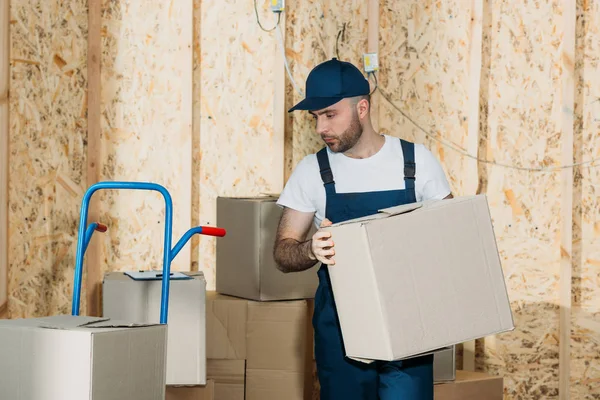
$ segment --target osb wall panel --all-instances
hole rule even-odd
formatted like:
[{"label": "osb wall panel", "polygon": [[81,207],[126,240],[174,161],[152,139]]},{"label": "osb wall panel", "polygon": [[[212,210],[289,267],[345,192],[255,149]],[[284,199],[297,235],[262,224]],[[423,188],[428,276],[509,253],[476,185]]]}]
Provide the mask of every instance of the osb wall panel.
[{"label": "osb wall panel", "polygon": [[9,106],[8,102],[10,73],[10,45],[9,41],[10,23],[10,14],[8,1],[0,2],[0,318],[3,318],[7,311],[7,301],[8,245],[8,148],[9,122]]},{"label": "osb wall panel", "polygon": [[[312,2],[308,8],[304,2],[291,2],[288,6],[286,29],[286,53],[294,81],[303,93],[306,79],[312,68],[318,64],[334,57],[351,62],[362,69],[362,56],[367,48],[367,1],[357,0],[338,2],[318,0]],[[286,145],[287,153],[285,163],[287,177],[299,161],[306,155],[317,151],[325,145],[315,130],[315,125],[311,116],[305,111],[296,111],[289,114],[286,132]],[[304,97],[295,90],[289,81],[286,90],[286,111]]]},{"label": "osb wall panel", "polygon": [[[145,2],[109,1],[103,3],[101,75],[102,85],[102,133],[101,180],[146,181],[162,184],[169,191],[173,201],[173,245],[191,227],[192,123],[191,95],[192,91],[192,0],[172,2],[154,0]],[[165,212],[165,202],[159,192],[129,191],[105,191],[99,194],[103,200],[100,219],[110,227],[103,237],[104,270],[161,269],[162,265]],[[190,247],[189,243],[173,261],[172,268],[178,270],[190,270]]]},{"label": "osb wall panel", "polygon": [[9,196],[9,313],[13,318],[39,316],[57,313],[69,313],[75,257],[80,199],[82,194],[81,185],[85,180],[86,96],[86,54],[87,8],[86,1],[78,0],[67,2],[52,0],[11,0],[11,12],[10,145]]},{"label": "osb wall panel", "polygon": [[[468,159],[425,134],[423,130],[446,142],[450,142],[463,149],[467,147],[469,111],[468,107],[470,46],[472,38],[472,15],[471,2],[458,0],[442,2],[401,1],[386,0],[381,2],[380,29],[380,70],[377,77],[380,91],[380,132],[426,145],[442,163],[454,194],[459,195],[467,194],[463,186],[474,187],[469,181],[475,179],[473,172],[467,172]],[[400,113],[398,108],[408,116],[414,123]]]},{"label": "osb wall panel", "polygon": [[[505,376],[506,398],[540,398],[549,399],[558,397],[558,283],[560,259],[560,174],[556,172],[530,172],[491,165],[487,170],[487,194],[490,205],[516,326],[516,331],[489,338],[479,350],[478,367]],[[484,41],[484,57],[490,57],[489,94],[487,105],[487,123],[486,158],[498,162],[523,167],[552,167],[561,163],[561,54],[559,48],[563,30],[561,11],[556,4],[539,2],[519,3],[505,1],[495,2],[486,11],[491,25],[484,25],[490,41]]]},{"label": "osb wall panel", "polygon": [[[573,255],[574,265],[573,269],[571,357],[571,399],[600,398],[600,365],[598,361],[600,330],[600,268],[600,204],[599,197],[600,167],[594,168],[583,167],[577,170],[574,177],[573,202],[574,206],[573,219]],[[600,1],[578,1],[578,15],[576,34],[576,55],[575,66],[576,76],[574,150],[576,162],[583,162],[600,157]]]},{"label": "osb wall panel", "polygon": [[[283,184],[283,154],[278,143],[282,140],[283,132],[273,132],[274,65],[276,56],[280,63],[275,32],[263,32],[256,22],[253,2],[228,2],[200,1],[200,16],[195,23],[200,25],[200,93],[197,86],[195,95],[200,97],[200,132],[199,153],[195,154],[199,162],[199,222],[204,225],[216,225],[216,197],[221,196],[254,196],[263,193],[279,193]],[[198,269],[205,273],[208,290],[215,286],[215,238],[200,237]],[[259,8],[260,21],[266,29],[273,27],[275,19],[266,2],[257,2],[264,7]]]},{"label": "osb wall panel", "polygon": [[[201,105],[200,101],[201,89],[201,31],[200,24],[202,16],[201,9],[201,0],[193,0],[192,43],[192,145],[192,177],[191,222],[192,226],[197,226],[201,225],[200,220],[200,172],[200,135]],[[199,245],[200,237],[196,234],[190,242],[191,254],[191,266],[192,270],[198,270],[199,264]]]}]

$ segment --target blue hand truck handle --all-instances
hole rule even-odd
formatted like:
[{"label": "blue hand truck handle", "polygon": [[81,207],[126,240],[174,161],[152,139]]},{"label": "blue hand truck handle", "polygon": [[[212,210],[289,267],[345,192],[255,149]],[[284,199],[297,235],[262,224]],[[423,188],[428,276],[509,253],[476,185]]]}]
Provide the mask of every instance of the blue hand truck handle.
[{"label": "blue hand truck handle", "polygon": [[106,231],[107,227],[94,221],[86,229],[89,204],[92,195],[97,191],[103,189],[126,189],[159,191],[163,196],[166,204],[163,261],[161,304],[160,321],[161,325],[167,323],[169,293],[170,283],[170,267],[173,259],[194,234],[202,234],[223,237],[226,233],[224,229],[212,227],[194,227],[187,231],[171,250],[172,230],[172,200],[168,190],[159,184],[144,182],[125,182],[112,181],[97,183],[88,188],[83,197],[81,208],[77,248],[73,295],[72,312],[73,317],[79,315],[81,287],[84,255],[94,231],[97,230],[102,232]]}]

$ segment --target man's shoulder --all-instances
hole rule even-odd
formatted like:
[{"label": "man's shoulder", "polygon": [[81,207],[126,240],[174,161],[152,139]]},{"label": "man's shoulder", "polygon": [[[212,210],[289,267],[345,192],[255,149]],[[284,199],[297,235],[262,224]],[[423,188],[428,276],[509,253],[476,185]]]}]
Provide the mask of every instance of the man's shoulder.
[{"label": "man's shoulder", "polygon": [[308,178],[309,182],[313,175],[319,174],[319,168],[316,153],[310,153],[312,154],[305,155],[296,165],[293,170],[292,177],[297,179],[300,178],[303,182]]}]

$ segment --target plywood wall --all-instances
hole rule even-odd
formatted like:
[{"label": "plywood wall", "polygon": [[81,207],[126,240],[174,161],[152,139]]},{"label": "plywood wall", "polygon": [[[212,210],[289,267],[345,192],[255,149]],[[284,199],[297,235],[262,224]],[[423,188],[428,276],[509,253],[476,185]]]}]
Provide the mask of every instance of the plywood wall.
[{"label": "plywood wall", "polygon": [[[367,44],[367,2],[362,0],[339,2],[319,0],[311,2],[310,8],[301,2],[290,2],[287,14],[286,45],[286,53],[294,81],[302,93],[305,89],[304,84],[310,70],[318,64],[334,57],[362,66],[362,55]],[[290,174],[294,166],[305,156],[320,149],[324,144],[315,132],[312,117],[305,112],[298,111],[289,114],[286,135],[286,157],[285,161],[286,177]],[[286,110],[304,98],[288,79],[286,103]]]},{"label": "plywood wall", "polygon": [[[251,196],[263,193],[278,193],[283,187],[283,132],[274,130],[274,73],[275,59],[278,50],[275,32],[264,32],[257,25],[253,2],[221,2],[197,1],[195,24],[200,34],[196,39],[201,41],[194,47],[200,54],[199,71],[196,75],[200,80],[194,94],[197,100],[194,105],[199,128],[194,134],[199,136],[199,147],[194,155],[199,170],[198,201],[198,220],[201,225],[216,225],[216,196]],[[200,237],[198,268],[205,273],[208,288],[215,288],[215,238]],[[267,29],[273,28],[275,21],[273,15],[267,8],[267,2],[258,2],[261,24]]]},{"label": "plywood wall", "polygon": [[9,314],[13,317],[28,317],[69,312],[76,243],[77,222],[81,192],[81,183],[85,181],[86,95],[86,53],[87,7],[85,1],[33,1],[11,0],[10,136],[9,197],[9,283]]},{"label": "plywood wall", "polygon": [[[574,242],[573,259],[573,273],[571,349],[571,386],[570,393],[572,399],[594,398],[600,396],[600,366],[597,357],[599,351],[600,323],[600,218],[600,204],[599,197],[600,167],[590,168],[586,166],[577,171],[574,178],[573,198],[573,238]],[[578,18],[576,28],[576,75],[574,153],[576,162],[583,162],[600,157],[600,1],[580,2],[578,4]]]},{"label": "plywood wall", "polygon": [[[599,168],[587,165],[574,169],[571,337],[569,359],[559,359],[559,304],[561,241],[565,239],[561,172],[557,170],[533,171],[529,168],[554,168],[562,164],[565,59],[561,47],[567,27],[560,2],[462,1],[380,1],[378,92],[373,96],[379,107],[374,117],[382,132],[426,144],[442,162],[455,195],[486,193],[489,202],[517,327],[516,331],[478,341],[476,368],[505,376],[505,399],[559,398],[559,365],[570,367],[570,392],[573,399],[600,397],[600,372],[596,358],[600,331],[599,300],[600,233],[598,192]],[[257,25],[253,2],[223,2],[189,0],[165,2],[102,1],[100,42],[101,98],[94,111],[100,112],[97,177],[104,180],[143,180],[162,183],[174,198],[174,241],[192,225],[216,225],[216,196],[247,196],[278,192],[298,161],[323,146],[307,113],[286,114],[286,110],[302,98],[289,79],[281,79],[282,58],[275,31],[265,33]],[[8,233],[9,237],[9,310],[12,317],[69,313],[80,202],[88,182],[87,83],[87,1],[11,1],[10,138]],[[317,0],[289,3],[281,28],[291,72],[300,92],[311,67],[335,56],[361,66],[367,43],[367,1],[357,0],[339,2]],[[96,212],[110,230],[95,239],[100,251],[98,271],[159,268],[162,254],[163,202],[159,194],[144,192],[106,192]],[[600,93],[598,57],[600,50],[600,1],[577,1],[575,70],[574,155],[576,163],[600,157]],[[174,269],[197,269],[206,273],[208,290],[215,289],[215,238],[199,237],[174,260]],[[264,1],[259,1],[259,18],[265,27],[272,28],[276,20]],[[285,106],[274,100],[285,89]],[[464,153],[487,160],[478,163]],[[285,117],[285,132],[279,125]]]},{"label": "plywood wall", "polygon": [[[476,368],[505,376],[507,398],[558,398],[559,374],[559,293],[561,226],[561,174],[560,170],[532,171],[527,169],[552,168],[561,165],[563,102],[562,83],[565,71],[561,45],[566,27],[562,9],[557,2],[479,2],[447,1],[407,2],[381,1],[380,38],[379,105],[378,121],[382,132],[425,143],[442,162],[455,195],[485,193],[488,197],[517,327],[513,332],[478,341]],[[599,329],[597,284],[599,211],[594,189],[597,168],[575,169],[573,224],[573,328],[570,357],[570,379],[573,398],[599,395],[597,381],[598,369],[594,364]],[[576,104],[574,136],[576,161],[588,160],[600,154],[597,134],[600,121],[600,94],[596,91],[598,71],[598,2],[579,2],[577,7]],[[310,10],[302,10],[305,19],[295,15],[293,8],[289,13],[304,23],[288,27],[288,53],[294,74],[302,85],[311,66],[323,60],[317,34],[308,32]],[[307,117],[294,115],[288,135],[286,166],[292,168],[305,155],[321,148]],[[360,55],[366,48],[363,34],[346,57],[360,65]],[[324,24],[324,31],[333,30],[340,22],[332,16]],[[311,53],[300,52],[308,40],[316,50]],[[288,106],[301,98],[289,89]],[[487,160],[477,164],[463,153]],[[476,125],[479,129],[468,128],[475,111]]]},{"label": "plywood wall", "polygon": [[9,51],[10,47],[9,39],[10,25],[10,17],[8,0],[2,0],[0,3],[0,318],[3,318],[7,313],[7,286],[8,264],[8,253],[7,249],[8,243],[8,166],[9,105],[8,102],[9,91],[10,69]]},{"label": "plywood wall", "polygon": [[[488,197],[517,328],[514,332],[487,340],[479,361],[480,367],[506,376],[507,395],[512,399],[520,393],[551,399],[558,395],[558,337],[559,333],[558,294],[560,257],[561,175],[557,172],[529,172],[493,165],[486,169],[486,193]],[[523,3],[518,5],[499,1],[485,11],[490,22],[485,28],[489,35],[484,43],[484,55],[490,59],[486,120],[485,157],[495,162],[521,167],[550,167],[561,163],[561,53],[557,49],[564,31],[560,11],[552,4]]]},{"label": "plywood wall", "polygon": [[[173,244],[191,227],[192,171],[192,0],[174,2],[154,1],[135,2],[121,1],[104,2],[102,7],[101,88],[102,131],[100,173],[100,180],[133,181],[147,181],[161,184],[169,191],[173,201]],[[112,191],[100,194],[102,200],[100,220],[108,225],[109,229],[103,237],[103,260],[102,271],[154,269],[162,269],[163,241],[165,225],[165,201],[158,192],[136,191]],[[173,260],[172,269],[190,270],[190,244]]]}]

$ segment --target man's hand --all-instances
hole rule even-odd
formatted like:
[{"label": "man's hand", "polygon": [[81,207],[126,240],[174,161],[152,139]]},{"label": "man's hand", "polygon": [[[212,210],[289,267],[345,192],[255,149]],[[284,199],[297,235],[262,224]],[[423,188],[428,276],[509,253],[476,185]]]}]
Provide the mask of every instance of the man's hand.
[{"label": "man's hand", "polygon": [[[330,265],[334,265],[336,261],[332,258],[335,255],[334,244],[331,237],[331,233],[319,229],[312,237],[311,249],[312,255],[314,258],[322,263]],[[330,222],[326,217],[321,223],[320,227],[324,227],[332,225],[331,220]]]}]

